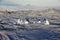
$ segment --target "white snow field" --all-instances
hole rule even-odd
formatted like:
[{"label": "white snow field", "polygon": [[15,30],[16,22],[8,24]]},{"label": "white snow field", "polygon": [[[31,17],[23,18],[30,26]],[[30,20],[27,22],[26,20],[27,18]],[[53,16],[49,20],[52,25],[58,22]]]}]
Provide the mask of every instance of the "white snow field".
[{"label": "white snow field", "polygon": [[[9,8],[10,10],[7,10],[5,6],[5,10],[4,10],[4,7],[3,10],[1,10],[2,8],[0,7],[1,8],[0,10],[0,40],[60,40],[60,10],[57,10],[57,9],[47,9],[47,10],[42,10],[40,11],[40,10],[21,10],[20,9],[16,11],[14,7],[14,11],[13,11]],[[3,10],[4,10],[4,11]],[[11,10],[11,11],[10,11]]]}]

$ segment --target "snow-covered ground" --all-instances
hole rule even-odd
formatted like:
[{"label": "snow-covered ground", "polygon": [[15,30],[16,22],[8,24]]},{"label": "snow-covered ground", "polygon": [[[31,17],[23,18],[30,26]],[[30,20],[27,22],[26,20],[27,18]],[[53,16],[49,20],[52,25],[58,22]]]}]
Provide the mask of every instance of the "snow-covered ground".
[{"label": "snow-covered ground", "polygon": [[[15,12],[10,14],[4,11],[4,12],[0,12],[0,40],[60,40],[60,14],[58,12],[57,15],[55,13],[54,14],[51,14],[49,13],[49,14],[46,14],[46,13],[45,14],[42,14],[40,15],[40,13],[36,15],[35,15],[36,14],[36,12],[32,12],[35,13],[35,14],[33,14],[33,16],[31,14],[32,14],[31,10],[29,11],[24,12],[24,11],[18,11],[18,12]],[[25,22],[28,21],[28,23],[27,24],[21,24],[17,22],[19,18],[19,22],[20,22],[20,19],[24,21],[21,22],[22,23],[22,22]],[[46,22],[48,25],[43,24]],[[41,22],[40,23],[37,23],[40,20]],[[31,16],[28,16],[28,15],[31,15]],[[46,19],[49,19],[46,21]],[[35,22],[34,24],[33,22]],[[1,13],[2,13],[2,14]],[[31,13],[31,14],[30,13]],[[40,16],[39,15],[40,15]]]}]

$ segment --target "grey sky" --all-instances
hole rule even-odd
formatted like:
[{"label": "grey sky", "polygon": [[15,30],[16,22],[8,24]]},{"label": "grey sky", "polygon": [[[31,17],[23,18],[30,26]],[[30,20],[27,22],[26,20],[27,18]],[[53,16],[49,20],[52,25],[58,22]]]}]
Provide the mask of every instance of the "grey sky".
[{"label": "grey sky", "polygon": [[8,6],[6,5],[11,6],[22,6],[20,5],[26,6],[30,6],[43,7],[60,7],[60,0],[2,0],[0,3],[0,5],[3,5]]}]

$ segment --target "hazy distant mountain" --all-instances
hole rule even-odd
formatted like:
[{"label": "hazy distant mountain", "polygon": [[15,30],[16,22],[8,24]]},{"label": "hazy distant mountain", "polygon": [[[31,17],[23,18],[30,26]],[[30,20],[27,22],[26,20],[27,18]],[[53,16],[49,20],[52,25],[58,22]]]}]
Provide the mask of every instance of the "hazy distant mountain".
[{"label": "hazy distant mountain", "polygon": [[[15,11],[23,9],[37,9],[41,10],[42,8],[30,5],[24,5],[26,6],[20,5],[19,7],[15,6],[0,6],[0,11],[7,11],[5,10],[11,11]],[[47,9],[43,8],[44,10],[41,11],[44,12],[52,12],[52,11],[56,12],[60,12],[60,10],[59,9],[51,8],[48,9],[46,8]]]},{"label": "hazy distant mountain", "polygon": [[19,10],[19,8],[12,6],[0,6],[0,11],[7,11],[5,10],[11,11],[15,11]]},{"label": "hazy distant mountain", "polygon": [[43,10],[40,12],[47,13],[60,13],[60,10],[54,8],[50,8],[50,9]]}]

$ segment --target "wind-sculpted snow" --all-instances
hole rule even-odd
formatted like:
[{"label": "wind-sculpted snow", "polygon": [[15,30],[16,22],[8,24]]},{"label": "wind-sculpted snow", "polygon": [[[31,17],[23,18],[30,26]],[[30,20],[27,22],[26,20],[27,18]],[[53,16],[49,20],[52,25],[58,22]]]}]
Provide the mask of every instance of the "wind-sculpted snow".
[{"label": "wind-sculpted snow", "polygon": [[[25,18],[23,19],[26,20],[30,23],[26,24],[19,24],[18,25],[17,20],[20,19],[21,17],[19,18],[17,15],[13,14],[7,14],[3,15],[0,15],[0,40],[60,40],[60,18],[51,18],[43,16],[44,17],[39,16],[41,17],[37,16],[32,16],[34,17],[30,16],[25,16],[21,18]],[[40,19],[42,19],[42,22],[45,23],[43,22],[45,19],[49,19],[47,20],[51,23],[49,25],[45,25],[40,23],[31,23],[34,21],[37,20],[36,22]],[[31,22],[31,21],[32,21],[32,22]]]},{"label": "wind-sculpted snow", "polygon": [[[11,32],[6,32],[3,38],[2,36],[3,39],[4,37],[7,38],[6,40],[10,39],[8,40],[59,40],[60,38],[60,33],[58,33],[52,30],[41,28],[37,28],[39,29],[29,29],[31,30],[27,29],[29,30],[21,29],[19,30],[23,30],[21,31],[23,32],[19,31],[14,32],[13,30],[13,32],[9,31]],[[6,36],[5,37],[5,35],[6,35]]]},{"label": "wind-sculpted snow", "polygon": [[8,36],[2,33],[0,33],[0,40],[10,40]]},{"label": "wind-sculpted snow", "polygon": [[[24,25],[25,26],[21,25],[23,27],[19,27],[15,29],[13,28],[3,28],[1,31],[0,29],[1,33],[1,37],[2,35],[1,40],[59,40],[60,38],[60,32],[52,29],[55,27],[48,26],[47,25],[45,29],[45,26],[40,26],[42,27],[38,26],[35,26],[37,25],[31,26],[32,25],[28,26]],[[55,26],[58,27],[60,26]],[[48,28],[47,29],[47,27],[48,27]]]}]

